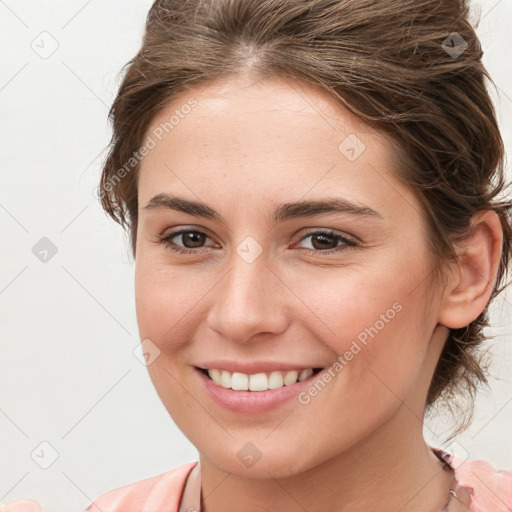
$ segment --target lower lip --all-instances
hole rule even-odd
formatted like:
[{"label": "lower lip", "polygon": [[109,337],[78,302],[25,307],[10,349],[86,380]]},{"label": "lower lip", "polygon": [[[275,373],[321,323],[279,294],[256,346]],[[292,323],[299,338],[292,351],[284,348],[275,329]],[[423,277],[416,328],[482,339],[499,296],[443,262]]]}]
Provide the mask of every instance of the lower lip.
[{"label": "lower lip", "polygon": [[256,414],[275,409],[296,396],[302,391],[306,389],[321,372],[312,375],[308,378],[291,385],[284,386],[278,389],[262,391],[241,391],[225,388],[218,385],[201,371],[196,368],[196,372],[198,373],[208,395],[219,405],[232,411],[239,413]]}]

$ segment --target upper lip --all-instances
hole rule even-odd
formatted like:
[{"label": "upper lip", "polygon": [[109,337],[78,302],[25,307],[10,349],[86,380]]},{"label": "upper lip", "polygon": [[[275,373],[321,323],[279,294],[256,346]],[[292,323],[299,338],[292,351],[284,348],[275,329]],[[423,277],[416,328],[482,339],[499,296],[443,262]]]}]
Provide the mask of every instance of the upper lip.
[{"label": "upper lip", "polygon": [[250,375],[255,374],[282,370],[287,371],[299,371],[310,368],[323,368],[323,365],[315,365],[293,364],[289,362],[267,361],[256,361],[246,362],[222,360],[217,360],[215,361],[207,361],[201,364],[195,365],[199,368],[208,370],[211,369],[225,370],[231,372],[238,372]]}]

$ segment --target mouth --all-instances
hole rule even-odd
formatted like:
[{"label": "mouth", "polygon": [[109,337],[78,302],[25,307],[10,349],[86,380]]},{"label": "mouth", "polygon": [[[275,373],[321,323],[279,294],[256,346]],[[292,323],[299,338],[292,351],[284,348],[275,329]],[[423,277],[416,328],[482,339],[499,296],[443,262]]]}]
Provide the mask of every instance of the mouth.
[{"label": "mouth", "polygon": [[210,369],[195,367],[216,385],[223,388],[238,391],[243,391],[260,392],[278,389],[296,384],[312,377],[313,377],[325,368],[308,368],[300,370],[276,370],[268,372],[262,372],[254,374],[247,374],[239,372],[233,372],[213,368]]},{"label": "mouth", "polygon": [[[315,385],[314,381],[322,377],[318,374],[326,369],[318,367],[291,366],[286,363],[268,362],[258,362],[246,363],[242,366],[239,362],[218,361],[203,365],[206,367],[194,367],[205,392],[210,399],[223,409],[239,414],[246,415],[263,414],[279,408],[295,399],[309,387]],[[235,370],[249,370],[255,373],[244,373]],[[231,370],[226,370],[227,366]],[[265,369],[269,371],[260,371]]]}]

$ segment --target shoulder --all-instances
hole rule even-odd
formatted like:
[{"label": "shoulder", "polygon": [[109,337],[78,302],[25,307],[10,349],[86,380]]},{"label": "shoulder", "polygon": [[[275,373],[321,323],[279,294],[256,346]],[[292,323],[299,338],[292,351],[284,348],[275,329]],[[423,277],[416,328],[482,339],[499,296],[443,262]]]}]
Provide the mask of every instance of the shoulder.
[{"label": "shoulder", "polygon": [[463,458],[447,454],[447,460],[455,471],[455,476],[459,486],[468,488],[471,495],[471,512],[507,512],[512,510],[512,470],[497,469],[488,462],[481,460],[467,460]]},{"label": "shoulder", "polygon": [[188,462],[162,474],[145,479],[111,490],[101,495],[89,505],[86,512],[140,512],[140,510],[177,510],[179,505],[187,477],[197,462]]}]

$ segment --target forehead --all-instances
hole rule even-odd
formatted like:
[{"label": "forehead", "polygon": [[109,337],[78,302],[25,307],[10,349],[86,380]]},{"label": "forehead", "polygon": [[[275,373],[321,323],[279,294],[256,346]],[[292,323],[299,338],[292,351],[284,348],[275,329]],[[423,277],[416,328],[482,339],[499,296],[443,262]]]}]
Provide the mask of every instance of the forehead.
[{"label": "forehead", "polygon": [[146,134],[157,143],[143,159],[139,179],[140,203],[168,187],[177,187],[186,192],[211,197],[212,190],[235,192],[240,201],[250,190],[253,200],[259,193],[262,198],[273,194],[281,196],[343,192],[345,196],[357,200],[363,189],[366,195],[373,195],[376,207],[400,187],[399,196],[409,193],[401,184],[382,186],[393,179],[394,149],[388,138],[365,123],[343,106],[329,92],[300,81],[285,79],[259,80],[239,78],[224,80],[182,92],[155,116]]},{"label": "forehead", "polygon": [[[166,135],[178,132],[180,127],[186,124],[197,123],[212,129],[211,136],[219,134],[230,135],[234,143],[241,138],[247,144],[246,136],[251,134],[253,144],[265,142],[291,142],[295,139],[302,141],[306,135],[312,139],[325,137],[326,133],[341,135],[355,133],[364,138],[370,135],[376,140],[386,138],[349,111],[331,94],[322,88],[297,80],[275,77],[257,80],[246,77],[236,77],[221,80],[181,92],[156,114],[148,130],[148,134],[163,127]],[[278,132],[286,125],[293,129],[289,132]],[[268,138],[269,134],[280,135],[277,140]],[[209,137],[201,137],[205,142]],[[193,119],[185,124],[186,119]],[[194,128],[201,130],[200,125]]]}]

